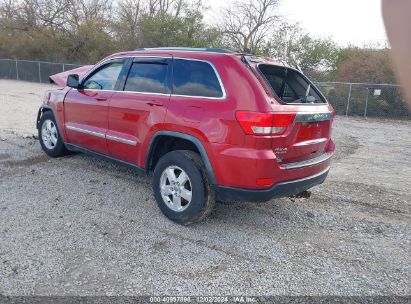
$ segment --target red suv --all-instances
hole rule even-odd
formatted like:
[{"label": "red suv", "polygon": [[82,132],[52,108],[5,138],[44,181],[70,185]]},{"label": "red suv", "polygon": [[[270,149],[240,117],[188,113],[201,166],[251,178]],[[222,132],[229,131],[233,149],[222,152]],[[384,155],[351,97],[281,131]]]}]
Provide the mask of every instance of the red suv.
[{"label": "red suv", "polygon": [[210,213],[216,200],[230,202],[259,202],[281,197],[296,195],[324,181],[328,173],[335,146],[330,137],[334,111],[319,90],[299,71],[272,59],[214,49],[156,48],[114,54],[104,59],[83,76],[72,74],[67,77],[67,87],[47,92],[38,114],[37,125],[41,146],[48,155],[55,157],[63,155],[70,151],[79,151],[116,161],[146,173],[153,172],[153,192],[159,207],[168,218],[180,224],[188,224],[202,219]]}]

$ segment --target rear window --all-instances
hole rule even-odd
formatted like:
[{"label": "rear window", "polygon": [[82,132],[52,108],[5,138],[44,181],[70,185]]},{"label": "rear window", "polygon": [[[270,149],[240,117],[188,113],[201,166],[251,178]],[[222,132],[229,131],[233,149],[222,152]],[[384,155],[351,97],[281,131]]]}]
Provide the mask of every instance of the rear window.
[{"label": "rear window", "polygon": [[166,64],[154,63],[139,63],[135,62],[132,66],[129,73],[125,86],[124,90],[127,91],[143,92],[152,93],[166,93],[167,66]]},{"label": "rear window", "polygon": [[213,98],[223,97],[223,92],[216,74],[212,66],[208,62],[190,60],[178,59],[174,59],[173,68],[173,94],[177,95],[181,95],[201,97],[215,97]]},{"label": "rear window", "polygon": [[258,67],[260,71],[264,76],[272,90],[284,103],[325,103],[324,99],[312,83],[305,78],[302,74],[295,70],[284,67],[265,64],[260,64]]}]

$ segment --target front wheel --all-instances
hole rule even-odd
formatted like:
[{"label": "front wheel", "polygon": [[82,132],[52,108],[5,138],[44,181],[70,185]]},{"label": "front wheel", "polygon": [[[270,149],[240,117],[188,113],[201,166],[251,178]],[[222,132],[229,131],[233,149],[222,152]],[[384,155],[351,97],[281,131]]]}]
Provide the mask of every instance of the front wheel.
[{"label": "front wheel", "polygon": [[52,157],[57,157],[65,155],[68,153],[58,129],[54,116],[51,112],[47,111],[48,112],[43,113],[40,120],[38,134],[39,140],[42,148],[46,154]]},{"label": "front wheel", "polygon": [[186,225],[202,220],[211,212],[215,204],[214,197],[214,193],[208,180],[201,157],[193,151],[179,150],[170,152],[163,156],[158,162],[154,170],[153,181],[153,189],[156,201],[160,209],[166,217],[175,222]]}]

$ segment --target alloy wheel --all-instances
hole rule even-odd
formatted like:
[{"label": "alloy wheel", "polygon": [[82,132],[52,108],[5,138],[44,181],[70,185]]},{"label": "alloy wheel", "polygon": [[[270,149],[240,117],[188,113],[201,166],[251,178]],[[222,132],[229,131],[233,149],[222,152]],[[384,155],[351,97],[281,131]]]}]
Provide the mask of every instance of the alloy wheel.
[{"label": "alloy wheel", "polygon": [[163,172],[160,179],[160,189],[161,195],[164,201],[168,207],[172,210],[177,212],[181,212],[188,208],[192,199],[192,185],[190,179],[187,174],[184,170],[177,166],[168,166]]},{"label": "alloy wheel", "polygon": [[48,119],[47,119],[43,122],[41,132],[42,136],[42,140],[44,145],[47,149],[51,150],[55,148],[58,140],[58,134],[57,129],[55,124],[52,120]]}]

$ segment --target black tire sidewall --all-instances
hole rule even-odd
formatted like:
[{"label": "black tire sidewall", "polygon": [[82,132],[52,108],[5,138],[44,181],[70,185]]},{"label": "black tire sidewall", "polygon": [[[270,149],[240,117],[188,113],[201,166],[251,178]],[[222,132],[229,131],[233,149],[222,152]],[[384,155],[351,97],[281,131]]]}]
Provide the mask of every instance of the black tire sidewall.
[{"label": "black tire sidewall", "polygon": [[[206,203],[208,198],[207,190],[205,186],[205,182],[201,167],[192,159],[180,151],[173,151],[168,153],[160,159],[155,168],[153,178],[153,189],[155,198],[159,207],[163,214],[171,220],[180,224],[188,224],[194,222],[200,218],[201,218],[207,207]],[[162,197],[160,191],[160,179],[163,172],[167,167],[173,165],[177,166],[184,170],[190,179],[192,190],[192,199],[189,206],[184,211],[178,212],[172,210],[167,206]]]},{"label": "black tire sidewall", "polygon": [[[48,155],[53,157],[57,157],[65,154],[66,150],[54,116],[51,112],[50,113],[49,111],[42,114],[39,124],[38,132],[38,136],[40,143],[41,146],[44,152]],[[58,139],[57,137],[57,142],[54,148],[53,149],[49,149],[44,145],[42,135],[42,127],[45,120],[51,120],[55,124],[57,131]]]}]

